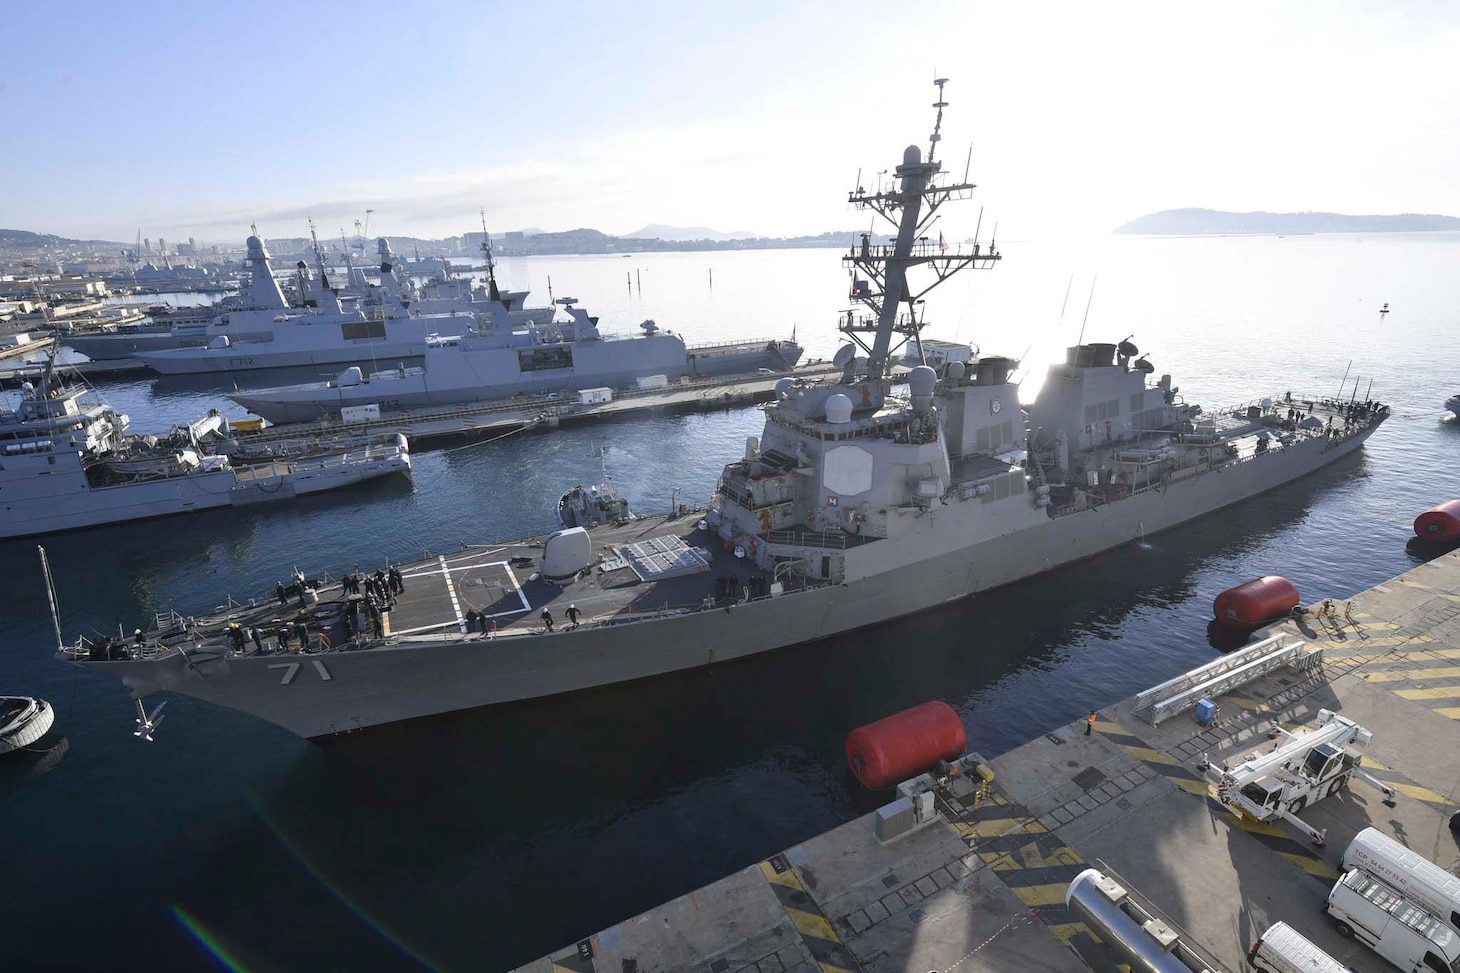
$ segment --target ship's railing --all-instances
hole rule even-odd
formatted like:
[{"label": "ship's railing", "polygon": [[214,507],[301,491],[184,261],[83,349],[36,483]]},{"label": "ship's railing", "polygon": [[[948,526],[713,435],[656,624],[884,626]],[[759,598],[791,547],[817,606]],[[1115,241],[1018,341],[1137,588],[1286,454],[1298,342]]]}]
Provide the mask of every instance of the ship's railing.
[{"label": "ship's railing", "polygon": [[792,547],[830,549],[844,549],[862,544],[867,539],[839,532],[822,532],[795,530],[773,530],[759,532],[758,536],[768,543],[779,544]]},{"label": "ship's railing", "polygon": [[692,353],[713,349],[724,349],[727,353],[742,350],[765,350],[768,346],[786,344],[790,342],[784,338],[755,338],[753,339],[738,339],[730,341],[707,342],[690,345],[686,344],[686,351]]}]

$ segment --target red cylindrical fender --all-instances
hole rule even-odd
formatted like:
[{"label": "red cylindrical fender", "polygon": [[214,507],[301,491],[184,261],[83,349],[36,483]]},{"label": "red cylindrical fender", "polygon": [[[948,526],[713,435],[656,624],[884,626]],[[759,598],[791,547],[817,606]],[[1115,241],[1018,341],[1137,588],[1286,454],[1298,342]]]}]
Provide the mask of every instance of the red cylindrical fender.
[{"label": "red cylindrical fender", "polygon": [[1426,540],[1445,542],[1460,540],[1460,498],[1442,503],[1423,512],[1415,519],[1413,527],[1417,536]]},{"label": "red cylindrical fender", "polygon": [[1236,628],[1252,628],[1285,616],[1300,603],[1299,591],[1288,579],[1278,576],[1266,576],[1228,589],[1218,595],[1213,604],[1215,619],[1224,625]]},{"label": "red cylindrical fender", "polygon": [[927,769],[940,759],[953,759],[962,755],[966,748],[966,733],[961,719],[948,703],[934,700],[911,708],[853,730],[847,737],[845,749],[849,767],[860,782],[872,790],[890,787]]}]

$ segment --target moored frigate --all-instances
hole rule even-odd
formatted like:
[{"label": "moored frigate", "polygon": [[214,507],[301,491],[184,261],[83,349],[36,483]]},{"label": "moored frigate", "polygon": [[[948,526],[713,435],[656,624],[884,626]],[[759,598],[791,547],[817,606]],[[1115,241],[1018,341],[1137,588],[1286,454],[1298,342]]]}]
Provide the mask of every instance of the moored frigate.
[{"label": "moored frigate", "polygon": [[[727,661],[888,621],[1088,557],[1283,485],[1358,449],[1388,415],[1382,406],[1286,396],[1210,413],[1183,401],[1168,375],[1148,384],[1153,368],[1131,343],[1077,345],[1052,367],[1036,400],[1022,411],[1011,359],[924,349],[919,302],[932,287],[962,271],[995,266],[1002,256],[994,246],[950,247],[928,241],[927,230],[942,205],[970,197],[975,186],[946,177],[936,155],[944,104],[940,80],[937,120],[928,153],[909,145],[889,187],[851,192],[850,203],[880,215],[897,228],[890,246],[865,237],[844,258],[854,271],[853,296],[868,313],[847,312],[840,327],[853,342],[838,353],[841,380],[818,385],[783,379],[762,430],[724,470],[708,509],[643,518],[611,517],[513,543],[472,547],[396,567],[401,585],[299,578],[296,591],[198,619],[173,614],[122,653],[99,659],[85,642],[60,649],[64,658],[118,676],[139,700],[139,734],[154,724],[139,699],[157,691],[178,692],[245,711],[310,738],[447,711],[560,693]],[[892,396],[891,365],[899,347],[920,364],[910,372],[906,398]],[[258,648],[228,634],[230,625],[259,630]],[[915,287],[910,271],[931,275]]]}]

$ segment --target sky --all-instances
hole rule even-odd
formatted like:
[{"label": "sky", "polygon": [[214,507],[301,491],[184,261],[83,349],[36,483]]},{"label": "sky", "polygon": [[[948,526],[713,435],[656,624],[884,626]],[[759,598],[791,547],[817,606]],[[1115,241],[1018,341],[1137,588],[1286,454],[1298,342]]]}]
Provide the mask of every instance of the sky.
[{"label": "sky", "polygon": [[[373,210],[371,234],[442,238],[480,228],[479,206],[491,230],[595,228],[619,235],[653,222],[789,236],[865,225],[845,200],[859,173],[869,189],[912,142],[927,147],[937,75],[949,78],[940,158],[978,184],[986,237],[996,222],[1001,240],[1102,232],[1147,213],[1171,208],[1460,214],[1460,5],[1444,2],[996,4],[966,2],[507,3],[443,0],[418,5],[370,0],[237,0],[227,3],[5,1],[0,100],[10,110],[0,158],[0,227],[124,241],[142,236],[239,244],[253,222],[266,237],[305,236],[309,217],[329,236]],[[979,207],[965,207],[945,225],[950,240],[972,235]]]}]

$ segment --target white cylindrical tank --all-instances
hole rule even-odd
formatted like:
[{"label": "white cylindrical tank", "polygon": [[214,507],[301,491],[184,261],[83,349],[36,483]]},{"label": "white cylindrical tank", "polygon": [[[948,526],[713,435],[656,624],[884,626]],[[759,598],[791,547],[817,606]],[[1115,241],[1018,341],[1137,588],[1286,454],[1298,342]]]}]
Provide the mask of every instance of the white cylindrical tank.
[{"label": "white cylindrical tank", "polygon": [[752,461],[756,459],[759,449],[759,442],[758,437],[752,435],[746,437],[745,448],[745,460]]},{"label": "white cylindrical tank", "polygon": [[850,422],[853,408],[851,399],[844,394],[839,393],[829,396],[825,403],[825,410],[827,421],[831,423],[838,424]]},{"label": "white cylindrical tank", "polygon": [[[1095,868],[1089,868],[1079,874],[1071,883],[1066,893],[1065,904],[1076,915],[1085,921],[1096,934],[1131,964],[1131,970],[1143,973],[1192,973],[1192,969],[1170,951],[1156,936],[1172,937],[1175,933],[1158,920],[1141,924],[1121,909],[1121,904],[1129,899],[1129,891]],[[1160,928],[1147,929],[1154,924]]]}]

